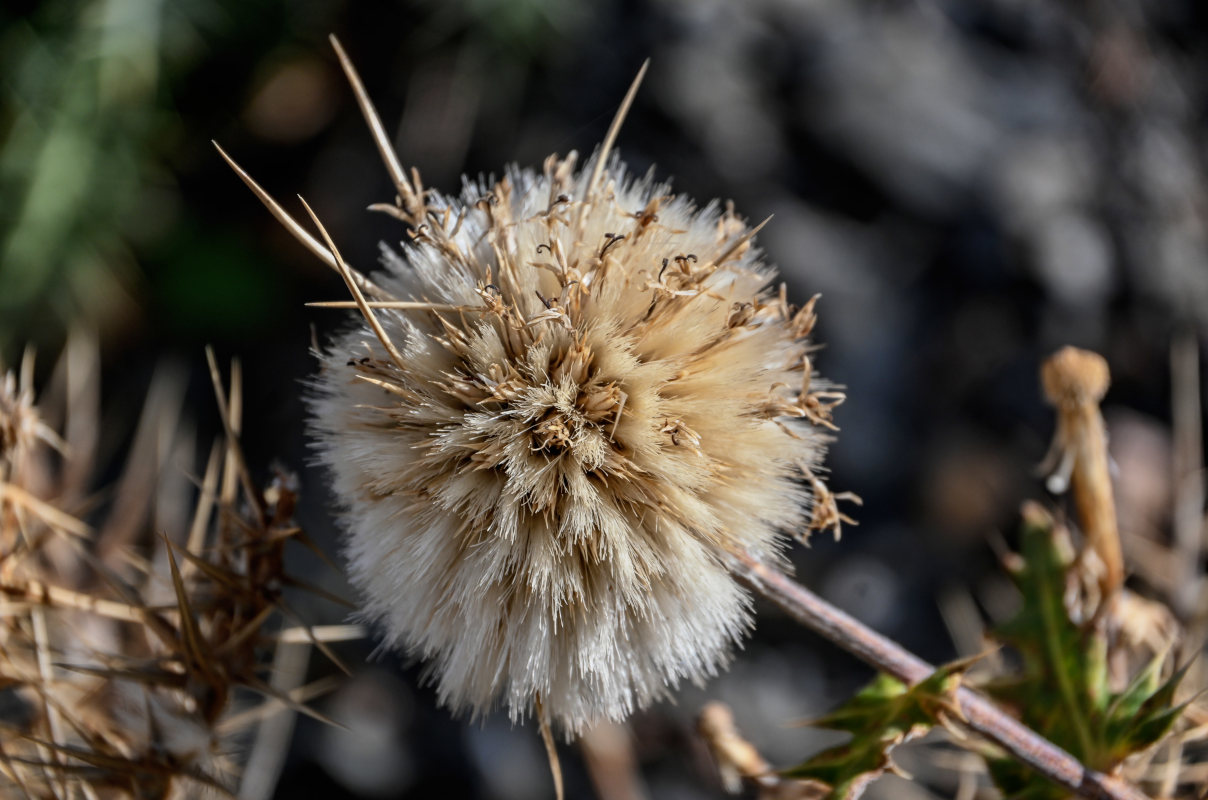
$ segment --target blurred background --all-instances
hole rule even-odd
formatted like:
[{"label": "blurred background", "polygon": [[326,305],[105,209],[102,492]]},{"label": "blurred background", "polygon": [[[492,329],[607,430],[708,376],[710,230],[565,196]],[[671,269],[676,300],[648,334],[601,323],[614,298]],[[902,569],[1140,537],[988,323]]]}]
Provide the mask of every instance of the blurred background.
[{"label": "blurred background", "polygon": [[[393,192],[325,37],[335,32],[359,68],[405,164],[417,166],[428,186],[456,190],[461,177],[597,145],[643,59],[653,65],[620,137],[619,152],[639,172],[651,167],[698,201],[729,197],[748,218],[776,217],[757,239],[799,303],[820,292],[817,369],[849,390],[830,457],[833,488],[863,495],[858,526],[795,554],[802,581],[930,660],[978,651],[979,617],[1001,618],[1014,600],[996,565],[995,542],[1009,543],[1020,500],[1045,496],[1034,474],[1054,425],[1037,386],[1039,360],[1065,343],[1105,353],[1115,376],[1106,408],[1121,485],[1121,518],[1136,587],[1167,600],[1179,593],[1167,569],[1179,481],[1199,478],[1200,405],[1175,415],[1171,401],[1197,390],[1208,319],[1208,8],[1195,0],[1006,0],[854,3],[849,0],[691,0],[320,2],[181,0],[8,0],[0,12],[0,360],[11,365],[33,344],[47,369],[72,328],[96,336],[104,357],[105,442],[116,468],[154,371],[168,367],[187,377],[186,405],[202,438],[218,431],[201,348],[244,361],[248,459],[262,476],[275,462],[301,474],[301,524],[332,554],[339,552],[322,476],[308,467],[301,395],[312,337],[333,329],[342,313],[303,308],[305,301],[344,299],[342,282],[287,235],[215,154],[213,138],[292,211],[299,192],[312,203],[351,264],[375,263],[379,244],[402,238],[399,222],[364,210]],[[465,797],[498,800],[553,796],[537,732],[494,718],[473,726],[436,708],[419,669],[365,642],[340,647],[357,674],[316,705],[348,729],[298,722],[277,796],[339,798]],[[726,675],[632,719],[632,751],[646,797],[689,799],[722,794],[692,721],[708,698],[730,702],[742,729],[776,765],[789,766],[833,739],[792,723],[821,713],[872,676],[869,670],[763,607],[755,636]],[[562,749],[570,798],[594,792],[578,750]],[[870,797],[946,797],[942,775],[933,794],[918,784],[886,779]],[[299,557],[297,572],[351,597],[338,575],[312,558]],[[310,622],[340,622],[342,610],[304,596],[295,601]],[[1204,605],[1184,591],[1177,610],[1191,620]],[[316,656],[310,677],[332,671]]]}]

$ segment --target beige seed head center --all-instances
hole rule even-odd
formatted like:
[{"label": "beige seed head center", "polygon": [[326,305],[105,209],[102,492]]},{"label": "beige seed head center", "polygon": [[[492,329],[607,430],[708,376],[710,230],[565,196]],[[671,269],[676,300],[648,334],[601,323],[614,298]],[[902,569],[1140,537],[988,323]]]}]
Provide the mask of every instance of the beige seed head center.
[{"label": "beige seed head center", "polygon": [[615,438],[615,430],[624,406],[625,394],[616,381],[607,381],[598,376],[590,348],[581,343],[574,343],[552,359],[546,391],[536,393],[536,397],[545,396],[552,400],[542,410],[539,404],[527,413],[536,420],[531,433],[533,450],[555,458],[567,453],[586,471],[598,470],[606,460],[610,447],[624,449]]}]

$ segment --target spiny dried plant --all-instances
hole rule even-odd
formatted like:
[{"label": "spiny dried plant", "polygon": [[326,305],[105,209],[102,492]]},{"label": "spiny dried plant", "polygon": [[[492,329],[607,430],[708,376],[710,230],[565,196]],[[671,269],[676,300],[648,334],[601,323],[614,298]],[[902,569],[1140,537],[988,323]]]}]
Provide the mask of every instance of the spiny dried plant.
[{"label": "spiny dried plant", "polygon": [[[108,505],[90,493],[97,418],[96,355],[78,341],[70,345],[59,374],[66,399],[65,437],[60,438],[33,400],[31,358],[25,359],[20,380],[8,372],[0,386],[0,697],[5,721],[0,728],[0,796],[42,799],[229,797],[237,784],[241,760],[235,742],[255,723],[280,708],[308,711],[301,703],[316,687],[285,693],[262,674],[277,639],[275,612],[293,617],[281,595],[291,580],[283,570],[283,550],[289,540],[303,536],[292,521],[296,490],[282,474],[263,492],[252,482],[239,450],[240,382],[236,367],[229,396],[222,392],[211,360],[226,432],[225,443],[214,448],[196,493],[184,481],[160,473],[165,461],[192,460],[191,442],[177,433],[179,395],[161,380],[151,391],[125,473]],[[149,542],[150,519],[164,538]],[[272,699],[268,703],[249,704],[252,692]]]},{"label": "spiny dried plant", "polygon": [[391,644],[428,660],[440,699],[454,710],[481,714],[502,703],[516,720],[534,712],[573,735],[594,719],[618,719],[668,693],[681,679],[702,680],[723,665],[751,622],[751,596],[728,572],[726,554],[739,550],[779,564],[792,532],[839,527],[843,518],[820,477],[825,442],[841,392],[816,375],[810,358],[815,299],[795,308],[753,241],[757,232],[726,205],[697,206],[651,177],[633,177],[610,151],[639,75],[601,147],[581,169],[575,154],[547,159],[540,171],[512,168],[499,181],[468,181],[458,197],[423,188],[417,173],[403,171],[350,63],[335,44],[398,191],[395,203],[377,206],[406,225],[402,250],[383,249],[383,269],[367,278],[347,265],[316,218],[324,244],[309,236],[238,167],[231,164],[286,225],[344,276],[355,302],[325,304],[358,308],[363,318],[322,350],[311,402],[317,446],[343,510],[351,577],[362,592],[365,618],[379,624]]}]

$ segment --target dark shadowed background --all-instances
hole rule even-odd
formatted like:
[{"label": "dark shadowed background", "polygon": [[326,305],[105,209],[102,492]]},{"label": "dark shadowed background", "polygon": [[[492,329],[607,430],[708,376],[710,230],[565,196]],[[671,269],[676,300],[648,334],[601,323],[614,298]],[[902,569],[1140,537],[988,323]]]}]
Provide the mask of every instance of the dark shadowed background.
[{"label": "dark shadowed background", "polygon": [[[1120,473],[1135,478],[1120,498],[1126,547],[1134,562],[1166,544],[1172,495],[1171,344],[1203,342],[1208,328],[1208,48],[1202,34],[1208,11],[1196,0],[1161,2],[751,0],[345,2],[96,0],[11,2],[0,10],[0,357],[11,365],[28,342],[51,358],[73,326],[98,336],[105,363],[106,440],[116,461],[154,371],[167,365],[191,375],[187,403],[203,438],[218,429],[201,353],[205,343],[244,362],[248,458],[261,475],[275,462],[302,473],[301,523],[333,554],[339,551],[322,475],[308,467],[301,393],[313,328],[321,338],[344,313],[303,308],[306,301],[344,299],[342,281],[291,239],[224,165],[209,142],[214,139],[295,213],[299,192],[311,202],[351,264],[373,265],[380,242],[402,238],[400,223],[364,209],[393,191],[325,37],[337,33],[361,72],[402,158],[432,187],[455,190],[461,177],[597,145],[643,58],[653,65],[620,137],[619,152],[636,169],[673,177],[675,189],[701,200],[730,197],[751,221],[776,216],[757,239],[799,303],[820,292],[817,369],[849,390],[831,457],[833,488],[863,495],[859,526],[795,554],[801,580],[930,660],[978,650],[976,615],[1000,616],[1013,600],[991,543],[1009,540],[1020,499],[1045,496],[1033,473],[1053,428],[1036,380],[1040,358],[1068,343],[1105,353],[1115,376],[1106,407]],[[553,795],[537,733],[496,717],[472,726],[437,709],[418,669],[363,643],[340,647],[357,674],[318,705],[348,730],[299,721],[277,797],[520,799]],[[648,796],[688,800],[722,792],[691,725],[705,699],[725,699],[766,757],[787,767],[831,739],[790,723],[819,714],[872,673],[764,607],[756,634],[728,674],[632,719],[634,746]],[[575,748],[563,752],[570,797],[591,797],[590,782]],[[336,591],[351,594],[336,573],[302,555],[296,570]],[[312,622],[340,622],[343,611],[301,595],[295,602]],[[931,797],[920,785],[886,781],[879,797]],[[1138,569],[1133,585],[1164,593],[1161,570]],[[316,655],[310,677],[332,671]]]}]

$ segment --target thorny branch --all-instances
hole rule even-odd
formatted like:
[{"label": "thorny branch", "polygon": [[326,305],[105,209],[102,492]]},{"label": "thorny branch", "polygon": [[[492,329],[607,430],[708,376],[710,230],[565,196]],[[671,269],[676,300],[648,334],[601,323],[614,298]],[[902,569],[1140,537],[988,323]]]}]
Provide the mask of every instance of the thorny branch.
[{"label": "thorny branch", "polygon": [[[908,684],[913,684],[928,678],[936,668],[895,642],[871,629],[785,575],[743,552],[730,553],[730,567],[733,573],[753,590],[778,606],[798,622],[876,668]],[[1073,756],[1037,734],[1010,716],[985,697],[963,686],[956,695],[963,723],[970,729],[999,745],[1013,757],[1055,782],[1090,800],[1147,800],[1146,796],[1130,784],[1087,768]]]}]

